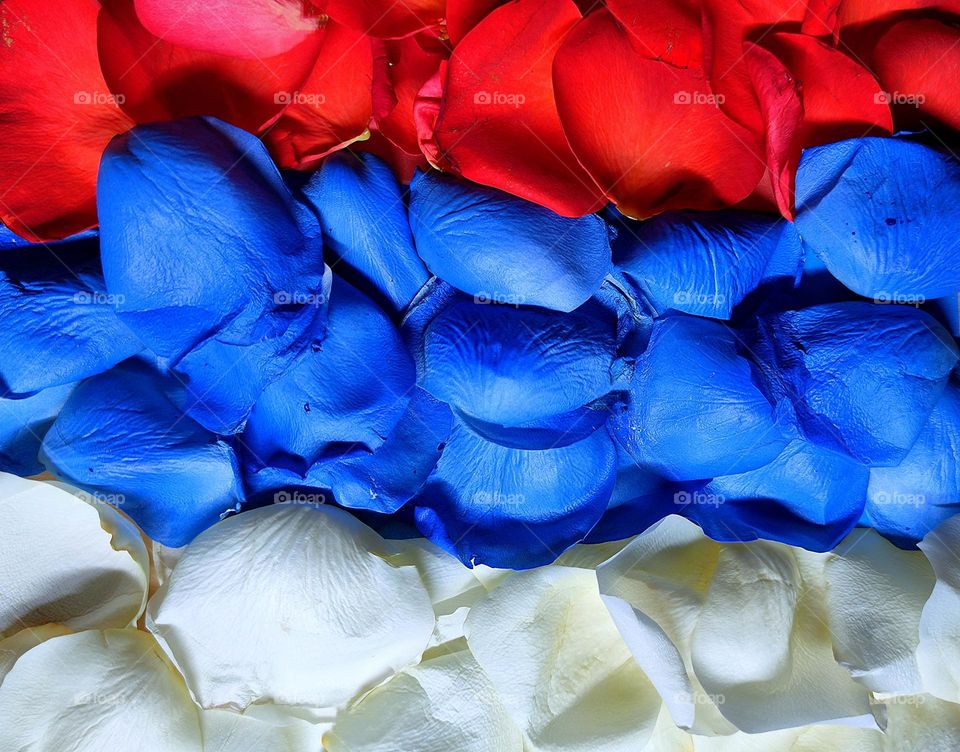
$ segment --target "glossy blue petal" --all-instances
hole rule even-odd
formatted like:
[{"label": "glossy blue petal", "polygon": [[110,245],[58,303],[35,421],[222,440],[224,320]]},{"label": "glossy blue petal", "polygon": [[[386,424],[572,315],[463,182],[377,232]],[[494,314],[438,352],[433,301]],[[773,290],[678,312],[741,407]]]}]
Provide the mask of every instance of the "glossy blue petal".
[{"label": "glossy blue petal", "polygon": [[670,212],[642,222],[625,221],[613,247],[615,264],[659,315],[669,309],[719,319],[729,319],[734,307],[760,283],[789,223],[766,215],[743,212],[716,212],[712,213]]},{"label": "glossy blue petal", "polygon": [[153,539],[173,547],[183,546],[243,500],[237,459],[231,446],[183,414],[165,395],[161,377],[143,362],[134,359],[82,383],[73,392],[44,439],[40,459],[53,475],[113,501]]},{"label": "glossy blue petal", "polygon": [[68,384],[47,389],[24,397],[0,399],[0,471],[26,476],[36,475],[43,471],[38,455],[43,438],[76,385]]},{"label": "glossy blue petal", "polygon": [[431,272],[480,301],[533,305],[561,311],[571,311],[591,297],[612,267],[607,225],[595,214],[573,219],[562,217],[547,209],[496,190],[431,171],[414,176],[410,190],[410,221],[418,252]]},{"label": "glossy blue petal", "polygon": [[211,430],[226,434],[239,430],[260,391],[292,365],[298,356],[322,334],[328,288],[316,219],[294,201],[262,144],[252,135],[210,118],[195,118],[138,127],[111,142],[102,160],[98,186],[98,205],[104,273],[108,291],[118,296],[119,315],[153,352],[167,360],[174,375],[186,386],[177,397],[186,412]]},{"label": "glossy blue petal", "polygon": [[78,241],[49,245],[29,244],[0,257],[0,373],[6,392],[30,393],[54,386],[68,384],[106,370],[144,348],[139,340],[120,320],[115,312],[116,297],[106,293],[94,236],[86,236]]},{"label": "glossy blue petal", "polygon": [[383,443],[406,409],[415,380],[414,362],[407,352],[393,323],[379,306],[347,282],[337,277],[333,283],[325,338],[321,344],[303,356],[298,363],[264,390],[251,413],[243,434],[243,441],[249,461],[260,466],[285,467],[303,475],[314,462],[333,456],[373,452]]},{"label": "glossy blue petal", "polygon": [[620,443],[634,461],[668,478],[683,481],[702,479],[754,469],[771,461],[786,445],[781,416],[755,384],[750,363],[738,354],[736,335],[725,325],[705,319],[675,314],[656,320],[647,350],[638,357],[630,391],[629,405],[611,423]]},{"label": "glossy blue petal", "polygon": [[448,307],[433,320],[425,332],[425,372],[422,386],[436,397],[480,420],[507,426],[515,426],[571,411],[604,396],[613,386],[612,366],[616,350],[616,319],[604,311],[561,314],[542,310],[459,302]]},{"label": "glossy blue petal", "polygon": [[859,461],[872,466],[897,465],[913,445],[945,388],[950,371],[958,361],[957,348],[949,334],[928,314],[908,306],[878,305],[860,301],[829,304],[762,317],[758,323],[758,336],[750,347],[762,366],[773,391],[793,401],[801,428],[807,437],[823,445],[846,452]]},{"label": "glossy blue petal", "polygon": [[303,189],[304,198],[318,211],[328,254],[328,261],[335,271],[387,306],[393,314],[402,313],[430,277],[414,247],[402,191],[389,165],[373,155],[340,151],[326,158],[320,170],[314,174]]},{"label": "glossy blue petal", "polygon": [[960,199],[960,166],[954,156],[917,143],[895,138],[864,138],[839,142],[806,150],[799,166],[796,183],[797,213],[796,224],[804,243],[823,259],[831,273],[853,291],[870,298],[918,296],[930,299],[955,293],[960,286],[960,215],[956,212]]},{"label": "glossy blue petal", "polygon": [[318,462],[303,476],[287,468],[268,467],[260,469],[248,465],[246,480],[251,493],[274,492],[274,498],[287,489],[299,489],[306,493],[329,493],[330,498],[345,507],[383,513],[393,513],[413,498],[437,464],[453,423],[453,417],[449,408],[419,388],[414,388],[406,409],[391,433],[377,450],[371,453],[355,452],[349,455]]},{"label": "glossy blue petal", "polygon": [[617,468],[616,450],[605,428],[581,441],[562,448],[535,450],[509,448],[487,441],[458,422],[454,427],[436,469],[416,501],[416,524],[424,535],[468,564],[523,569],[548,564],[567,548],[583,539],[601,516],[611,496]]},{"label": "glossy blue petal", "polygon": [[799,438],[794,440],[770,463],[753,471],[715,478],[701,489],[684,492],[681,498],[686,515],[701,525],[709,536],[720,541],[747,541],[762,538],[818,551],[829,551],[856,525],[863,509],[869,471],[865,466],[844,455]]},{"label": "glossy blue petal", "polygon": [[5,226],[0,223],[0,251],[19,250],[35,247],[44,247],[52,249],[59,249],[65,246],[81,241],[97,240],[98,232],[94,229],[84,231],[60,240],[37,243],[24,239]]},{"label": "glossy blue petal", "polygon": [[931,413],[928,421],[910,451],[897,467],[871,468],[864,522],[902,546],[915,543],[944,520],[960,512],[960,386],[952,382]]}]

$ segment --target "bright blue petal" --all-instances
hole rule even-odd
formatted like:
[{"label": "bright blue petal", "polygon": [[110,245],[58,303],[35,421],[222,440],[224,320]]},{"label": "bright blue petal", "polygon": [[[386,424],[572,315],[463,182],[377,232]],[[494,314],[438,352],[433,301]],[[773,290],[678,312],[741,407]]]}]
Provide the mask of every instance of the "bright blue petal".
[{"label": "bright blue petal", "polygon": [[871,468],[864,522],[902,546],[915,543],[944,520],[960,512],[960,386],[952,382],[931,413],[928,421],[910,451],[897,467]]},{"label": "bright blue petal", "polygon": [[760,283],[789,223],[766,215],[743,212],[720,212],[712,213],[672,212],[641,222],[625,221],[614,244],[614,263],[659,315],[669,309],[719,319],[729,319],[734,307]]},{"label": "bright blue petal", "polygon": [[98,233],[95,229],[87,230],[57,241],[50,241],[43,243],[35,243],[21,237],[7,227],[0,224],[0,251],[19,250],[35,247],[44,247],[52,249],[59,249],[66,245],[70,245],[79,241],[96,240]]},{"label": "bright blue petal", "polygon": [[562,217],[547,209],[493,189],[473,184],[432,171],[414,176],[410,190],[410,221],[419,254],[431,271],[452,285],[483,302],[533,305],[561,311],[571,311],[590,298],[598,288],[611,267],[609,239],[605,223],[595,214],[573,219]]},{"label": "bright blue petal", "polygon": [[138,127],[110,143],[100,167],[98,198],[103,263],[108,292],[123,297],[117,306],[121,317],[152,351],[168,361],[172,372],[186,385],[178,397],[187,413],[213,431],[231,433],[239,429],[261,390],[284,372],[322,332],[328,287],[315,218],[295,202],[258,138],[211,118],[194,118]]},{"label": "bright blue petal", "polygon": [[36,475],[44,471],[38,455],[43,438],[52,423],[76,385],[68,384],[49,388],[28,396],[14,399],[0,399],[0,471],[26,476]]},{"label": "bright blue petal", "polygon": [[863,509],[869,471],[865,466],[846,456],[802,439],[794,439],[772,463],[755,470],[716,478],[700,490],[687,492],[681,497],[687,515],[701,525],[710,537],[722,541],[747,541],[762,538],[818,551],[829,551],[856,525]]},{"label": "bright blue petal", "polygon": [[751,348],[763,368],[774,391],[794,402],[799,422],[808,439],[847,453],[866,465],[881,466],[898,465],[914,443],[945,388],[949,373],[958,361],[957,349],[948,333],[928,314],[908,306],[876,305],[865,302],[846,302],[819,306],[762,317],[758,324],[758,336]]},{"label": "bright blue petal", "polygon": [[521,569],[548,564],[567,548],[583,539],[601,516],[609,501],[616,475],[617,459],[613,442],[604,428],[581,441],[562,448],[530,450],[508,448],[487,441],[457,422],[435,470],[415,503],[417,525],[423,534],[467,563]]},{"label": "bright blue petal", "polygon": [[290,469],[269,467],[261,469],[248,467],[247,484],[252,493],[276,492],[286,489],[299,489],[306,492],[329,492],[330,498],[345,507],[383,513],[393,513],[413,498],[437,464],[453,423],[453,417],[448,407],[418,388],[414,388],[406,409],[391,433],[377,450],[371,453],[355,452],[351,455],[317,462],[303,477]]},{"label": "bright blue petal", "polygon": [[805,150],[797,175],[797,228],[804,242],[822,258],[830,272],[852,290],[867,297],[921,296],[929,299],[955,293],[960,286],[960,219],[956,209],[960,201],[960,169],[954,156],[904,139],[864,137]]},{"label": "bright blue petal", "polygon": [[636,369],[630,388],[630,404],[611,423],[622,446],[635,461],[668,478],[681,481],[697,480],[754,469],[771,461],[785,447],[786,441],[778,412],[755,384],[750,363],[738,354],[736,336],[727,326],[709,320],[676,314],[656,320],[647,350],[637,358]]},{"label": "bright blue petal", "polygon": [[0,376],[7,392],[30,393],[54,386],[68,384],[106,370],[144,348],[139,339],[120,321],[115,312],[116,297],[106,294],[94,237],[87,236],[78,241],[51,245],[31,244],[0,257]]},{"label": "bright blue petal", "polygon": [[402,191],[389,165],[371,154],[357,154],[341,151],[326,158],[320,170],[315,173],[303,189],[303,195],[318,212],[328,251],[336,257],[328,259],[337,272],[383,303],[395,314],[402,313],[429,278],[428,274],[414,247]]},{"label": "bright blue petal", "polygon": [[250,415],[242,437],[247,456],[254,465],[284,467],[302,474],[317,461],[338,455],[374,452],[383,443],[406,409],[415,380],[414,364],[402,343],[395,325],[375,303],[344,280],[335,277],[331,293],[326,336],[321,346],[303,356],[298,364],[264,390]]},{"label": "bright blue petal", "polygon": [[141,361],[132,360],[82,383],[71,395],[43,441],[40,460],[52,474],[89,491],[100,493],[111,499],[153,539],[170,546],[183,546],[243,500],[237,459],[231,446],[183,414],[164,394],[165,385],[158,374]]},{"label": "bright blue petal", "polygon": [[436,397],[480,420],[507,426],[515,426],[571,411],[603,397],[613,386],[611,370],[616,349],[616,319],[602,310],[562,314],[541,310],[459,302],[447,308],[432,321],[425,334],[425,373],[422,386]]}]

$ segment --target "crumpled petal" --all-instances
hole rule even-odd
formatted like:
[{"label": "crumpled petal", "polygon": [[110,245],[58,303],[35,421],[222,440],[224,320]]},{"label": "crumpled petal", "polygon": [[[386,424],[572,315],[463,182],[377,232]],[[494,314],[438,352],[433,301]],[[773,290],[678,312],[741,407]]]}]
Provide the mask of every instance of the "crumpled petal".
[{"label": "crumpled petal", "polygon": [[815,306],[797,311],[788,311],[759,317],[756,342],[751,343],[751,352],[762,366],[774,393],[788,396],[796,408],[798,422],[807,437],[823,445],[847,453],[864,464],[886,466],[899,464],[913,445],[945,389],[949,373],[958,361],[957,347],[948,333],[929,314],[908,306],[878,305],[858,301]]},{"label": "crumpled petal", "polygon": [[163,393],[170,387],[144,362],[129,361],[76,387],[45,437],[40,458],[47,470],[118,505],[153,539],[174,547],[184,545],[228,510],[234,509],[243,499],[238,463],[232,447],[179,411]]},{"label": "crumpled petal", "polygon": [[121,322],[114,309],[121,299],[106,293],[95,240],[85,239],[55,246],[31,245],[0,257],[0,310],[4,323],[0,330],[0,347],[6,356],[0,360],[0,376],[5,392],[26,394],[50,387],[65,385],[104,371],[142,350],[143,345],[130,329]]},{"label": "crumpled petal", "polygon": [[317,461],[375,452],[386,440],[405,412],[415,383],[415,368],[394,324],[376,304],[338,276],[332,286],[326,334],[321,347],[307,353],[259,396],[247,422],[242,439],[248,462],[256,466],[284,467],[302,475]]},{"label": "crumpled petal", "polygon": [[45,0],[9,0],[0,6],[4,43],[0,56],[0,120],[5,134],[0,152],[0,220],[20,235],[33,241],[63,238],[97,224],[95,191],[100,154],[112,137],[132,127],[132,121],[122,112],[103,78],[96,53],[96,23],[99,4],[96,0],[75,0],[63,4],[53,13]]},{"label": "crumpled petal", "polygon": [[575,219],[564,218],[545,208],[516,198],[497,190],[479,187],[433,172],[417,174],[410,186],[410,221],[419,254],[433,273],[481,302],[500,302],[516,305],[525,304],[568,312],[578,307],[596,292],[610,268],[610,248],[606,226],[598,216],[591,215]]},{"label": "crumpled petal", "polygon": [[91,505],[48,483],[26,480],[9,474],[0,474],[0,514],[5,522],[0,529],[0,579],[6,583],[0,596],[0,638],[53,623],[75,630],[128,626],[137,620],[146,602],[147,580],[146,553],[142,540],[125,535],[118,528],[124,524],[116,513],[106,507],[106,501],[94,498]]},{"label": "crumpled petal", "polygon": [[919,625],[919,643],[916,656],[925,691],[949,702],[960,703],[960,617],[960,569],[957,565],[957,553],[960,542],[960,516],[954,516],[926,534],[919,547],[932,565],[937,580],[932,593],[924,606]]},{"label": "crumpled petal", "polygon": [[567,217],[584,215],[600,208],[604,202],[602,193],[578,161],[565,136],[555,102],[551,68],[555,50],[581,16],[573,0],[519,0],[494,9],[464,37],[456,47],[442,76],[442,98],[431,137],[439,153],[424,152],[431,161],[464,177],[535,202]]},{"label": "crumpled petal", "polygon": [[133,629],[112,629],[57,636],[22,655],[0,686],[0,721],[5,743],[10,749],[53,750],[60,752],[94,752],[132,747],[148,752],[170,751],[203,752],[198,713],[182,680],[151,636]]},{"label": "crumpled petal", "polygon": [[912,545],[949,517],[960,512],[960,469],[956,449],[960,444],[960,385],[951,382],[930,414],[928,421],[905,457],[896,467],[871,467],[864,519],[876,530],[900,545]]},{"label": "crumpled petal", "polygon": [[421,385],[430,393],[466,414],[480,420],[504,426],[518,426],[575,410],[606,395],[614,386],[611,370],[617,346],[615,322],[584,311],[561,314],[512,306],[458,302],[444,310],[429,324],[424,339],[426,370]]},{"label": "crumpled petal", "polygon": [[508,712],[527,737],[531,748],[562,752],[589,749],[593,752],[610,752],[643,748],[654,728],[661,703],[656,690],[633,659],[601,600],[592,571],[562,567],[552,567],[513,575],[474,606],[467,620],[467,641],[471,651],[499,694]]},{"label": "crumpled petal", "polygon": [[318,213],[328,252],[333,254],[331,261],[339,275],[352,282],[396,315],[403,312],[428,280],[429,275],[415,248],[401,189],[388,165],[374,156],[342,153],[328,157],[302,190],[303,194]]},{"label": "crumpled petal", "polygon": [[464,645],[460,650],[438,650],[424,657],[423,662],[399,673],[367,695],[338,718],[336,726],[324,736],[325,749],[331,752],[456,752],[522,752],[522,734],[505,710],[494,686]]},{"label": "crumpled petal", "polygon": [[251,135],[216,120],[196,118],[140,127],[111,144],[103,160],[98,188],[103,266],[108,292],[117,296],[119,316],[155,354],[167,359],[174,375],[184,382],[184,393],[176,395],[185,412],[213,431],[230,434],[238,430],[262,389],[281,375],[322,332],[329,292],[329,270],[325,267],[315,225],[295,203],[261,144]]},{"label": "crumpled petal", "polygon": [[928,299],[955,294],[960,284],[960,247],[957,243],[956,206],[960,198],[960,168],[952,156],[927,146],[902,139],[858,138],[805,151],[797,176],[797,227],[805,245],[822,258],[831,274],[856,293],[883,302],[921,303]]},{"label": "crumpled petal", "polygon": [[605,428],[567,446],[537,449],[516,449],[485,440],[457,420],[436,469],[415,502],[417,526],[424,535],[471,566],[475,564],[522,569],[549,564],[564,550],[583,538],[601,516],[609,500],[616,473],[616,450]]},{"label": "crumpled petal", "polygon": [[945,702],[929,694],[902,697],[887,706],[888,721],[884,742],[884,752],[914,752],[918,750],[929,750],[937,752],[946,752],[954,750],[960,745],[960,706],[954,703]]},{"label": "crumpled petal", "polygon": [[786,224],[767,215],[739,211],[711,213],[667,213],[643,222],[625,221],[614,243],[614,263],[658,315],[670,309],[694,315],[720,319],[729,319],[735,306],[762,281],[785,232]]},{"label": "crumpled petal", "polygon": [[419,658],[432,633],[435,619],[427,591],[414,567],[393,567],[374,553],[383,546],[380,537],[346,512],[332,508],[280,503],[228,518],[197,539],[182,556],[164,588],[149,605],[148,626],[170,651],[202,708],[227,706],[241,710],[257,702],[334,708]]},{"label": "crumpled petal", "polygon": [[0,471],[14,473],[21,476],[37,475],[44,471],[38,455],[44,436],[74,389],[75,384],[68,384],[39,391],[29,395],[0,398]]},{"label": "crumpled petal", "polygon": [[612,418],[611,424],[620,444],[635,461],[668,478],[676,480],[694,480],[741,472],[759,467],[773,460],[787,443],[776,409],[754,384],[750,363],[736,352],[736,336],[730,329],[713,321],[680,315],[670,315],[656,321],[647,350],[637,358],[636,370],[630,386],[630,403],[626,410]]},{"label": "crumpled petal", "polygon": [[921,610],[934,585],[933,573],[920,551],[900,551],[871,530],[859,530],[850,534],[828,557],[825,566],[827,611],[837,661],[851,672],[853,677],[873,692],[898,695],[919,693],[923,691],[916,658]]},{"label": "crumpled petal", "polygon": [[251,706],[247,713],[238,713],[230,710],[214,709],[201,710],[199,714],[205,752],[295,752],[322,749],[322,726],[285,712],[285,707],[266,705]]}]

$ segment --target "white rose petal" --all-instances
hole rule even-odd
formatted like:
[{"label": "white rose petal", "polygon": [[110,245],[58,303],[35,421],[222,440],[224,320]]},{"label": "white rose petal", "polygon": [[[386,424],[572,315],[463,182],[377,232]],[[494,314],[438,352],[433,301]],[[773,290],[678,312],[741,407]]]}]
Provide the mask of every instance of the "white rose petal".
[{"label": "white rose petal", "polygon": [[888,722],[884,739],[884,752],[957,752],[960,748],[960,705],[943,701],[928,694],[907,697],[900,697],[888,702],[887,709]]},{"label": "white rose petal", "polygon": [[202,707],[228,706],[240,710],[255,702],[334,708],[418,659],[433,633],[435,618],[427,592],[415,567],[395,567],[372,552],[383,548],[383,539],[345,511],[330,507],[273,505],[228,518],[201,534],[183,553],[165,586],[151,599],[147,624],[168,648]]},{"label": "white rose petal", "polygon": [[601,599],[593,571],[560,567],[550,567],[518,573],[507,579],[474,606],[466,622],[467,641],[480,666],[490,678],[511,716],[527,736],[529,750],[612,752],[635,752],[648,742],[662,704],[656,690],[633,659]]},{"label": "white rose petal", "polygon": [[[323,728],[312,724],[305,720],[291,715],[279,714],[272,718],[265,718],[248,712],[243,714],[234,711],[221,709],[201,710],[200,715],[204,752],[303,752],[322,749]],[[251,706],[251,709],[269,708],[272,706]]]},{"label": "white rose petal", "polygon": [[926,535],[919,546],[931,563],[936,576],[936,584],[929,599],[923,608],[919,629],[920,636],[917,657],[925,691],[948,702],[960,703],[960,514],[947,520]]},{"label": "white rose petal", "polygon": [[0,685],[0,749],[21,752],[99,752],[130,750],[141,752],[203,752],[198,713],[182,680],[149,634],[132,629],[81,632],[52,638],[22,655]]},{"label": "white rose petal", "polygon": [[773,731],[759,734],[737,733],[729,736],[713,737],[694,736],[694,752],[883,752],[883,736],[879,730],[830,725]]}]

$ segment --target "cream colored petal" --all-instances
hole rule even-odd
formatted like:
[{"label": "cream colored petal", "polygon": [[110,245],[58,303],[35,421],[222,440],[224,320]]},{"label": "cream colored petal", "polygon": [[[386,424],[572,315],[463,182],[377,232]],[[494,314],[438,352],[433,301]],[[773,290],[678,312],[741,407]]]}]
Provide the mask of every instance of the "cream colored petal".
[{"label": "cream colored petal", "polygon": [[693,737],[685,731],[677,727],[667,707],[662,705],[652,735],[643,750],[643,752],[694,752],[694,747]]},{"label": "cream colored petal", "polygon": [[820,725],[755,734],[738,733],[728,736],[712,737],[694,736],[694,752],[883,752],[883,734],[878,730],[832,725]]},{"label": "cream colored petal", "polygon": [[836,658],[861,683],[875,693],[913,694],[922,691],[916,656],[921,610],[934,585],[933,571],[921,552],[899,549],[871,530],[855,530],[827,558],[825,569],[827,607]]},{"label": "cream colored petal", "polygon": [[[241,713],[224,709],[200,710],[200,721],[203,738],[203,752],[306,752],[322,750],[323,728],[297,717],[287,714],[278,714],[273,717],[264,718],[250,713]],[[251,706],[252,709],[269,706]]]},{"label": "cream colored petal", "polygon": [[404,670],[373,690],[339,717],[333,729],[324,736],[325,750],[336,752],[523,752],[522,734],[505,710],[492,684],[461,639],[459,650],[432,649],[419,665]]},{"label": "cream colored petal", "polygon": [[136,620],[143,609],[147,585],[146,549],[136,529],[112,508],[102,503],[91,505],[53,484],[24,479],[0,472],[0,586],[0,637],[49,623],[60,623],[74,630],[127,626]]},{"label": "cream colored petal", "polygon": [[601,600],[593,571],[555,566],[517,573],[506,580],[473,607],[466,624],[467,640],[472,653],[497,690],[511,716],[528,737],[529,750],[612,752],[636,752],[650,739],[661,704],[659,695],[632,657]]},{"label": "cream colored petal", "polygon": [[37,627],[21,630],[12,636],[0,641],[0,684],[16,662],[23,654],[51,638],[72,633],[68,628],[58,624],[48,624]]},{"label": "cream colored petal", "polygon": [[884,738],[884,752],[957,752],[960,748],[960,705],[944,701],[929,694],[907,697],[899,697],[887,704],[887,726]]},{"label": "cream colored petal", "polygon": [[200,535],[182,555],[165,586],[151,599],[147,625],[165,643],[202,707],[228,706],[240,710],[255,702],[322,707],[340,707],[361,690],[379,683],[397,670],[417,661],[433,633],[435,618],[427,592],[415,567],[395,567],[372,552],[382,549],[383,539],[348,513],[332,507],[273,505],[228,518]]},{"label": "cream colored petal", "polygon": [[919,629],[920,636],[917,657],[925,691],[946,701],[960,704],[960,514],[947,520],[926,535],[919,545],[932,566],[936,576],[936,584],[929,599],[923,608]]},{"label": "cream colored petal", "polygon": [[139,752],[202,752],[198,713],[183,682],[150,635],[133,629],[82,632],[49,639],[21,656],[0,686],[0,749],[21,752],[109,752],[135,749]]},{"label": "cream colored petal", "polygon": [[471,605],[480,597],[486,593],[486,589],[475,575],[475,571],[465,566],[456,558],[448,554],[425,539],[384,541],[389,553],[388,560],[396,566],[412,565],[417,568],[434,604],[434,609],[438,615],[449,615],[462,607]]},{"label": "cream colored petal", "polygon": [[591,569],[595,569],[624,549],[633,538],[616,541],[612,541],[599,544],[580,544],[572,547],[560,555],[554,563],[561,566]]},{"label": "cream colored petal", "polygon": [[757,733],[846,718],[849,723],[873,724],[868,692],[835,662],[824,602],[822,566],[823,556],[777,544],[758,541],[747,545],[723,545],[717,568],[695,629],[691,645],[694,672],[726,718],[742,731]]}]

